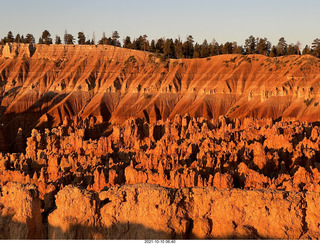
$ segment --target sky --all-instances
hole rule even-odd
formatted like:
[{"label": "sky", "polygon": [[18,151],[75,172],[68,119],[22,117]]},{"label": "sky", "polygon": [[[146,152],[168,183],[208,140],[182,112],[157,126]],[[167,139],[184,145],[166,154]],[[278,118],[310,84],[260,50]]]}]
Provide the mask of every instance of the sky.
[{"label": "sky", "polygon": [[276,45],[280,37],[284,37],[288,44],[299,41],[304,45],[310,45],[315,38],[320,38],[320,16],[318,12],[320,8],[320,0],[314,0],[216,0],[112,0],[0,0],[0,38],[6,36],[8,31],[12,31],[14,36],[18,33],[22,35],[29,33],[33,34],[37,42],[43,30],[48,30],[54,39],[55,35],[63,37],[65,30],[76,38],[79,31],[84,32],[87,37],[91,39],[94,33],[97,42],[101,37],[103,32],[109,37],[115,29],[119,32],[121,41],[128,35],[132,39],[146,34],[149,40],[161,38],[180,38],[184,41],[188,35],[192,35],[195,41],[201,44],[205,38],[209,43],[214,39],[218,42],[235,41],[241,44],[251,35],[258,37],[266,37],[272,44]]}]

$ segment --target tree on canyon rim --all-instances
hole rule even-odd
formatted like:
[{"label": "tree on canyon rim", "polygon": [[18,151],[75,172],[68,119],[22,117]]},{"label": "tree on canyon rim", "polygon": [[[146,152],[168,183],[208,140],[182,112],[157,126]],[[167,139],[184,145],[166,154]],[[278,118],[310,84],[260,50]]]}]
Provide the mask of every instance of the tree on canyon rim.
[{"label": "tree on canyon rim", "polygon": [[246,54],[254,54],[256,51],[256,40],[254,36],[253,38],[252,34],[250,37],[249,35],[249,38],[245,40],[245,44],[244,46]]},{"label": "tree on canyon rim", "polygon": [[129,36],[125,36],[127,37],[123,40],[123,47],[126,48],[131,48],[132,43],[131,42],[131,38]]},{"label": "tree on canyon rim", "polygon": [[118,40],[120,37],[119,33],[117,32],[119,31],[114,31],[112,34],[112,45],[117,46],[121,46],[120,42]]},{"label": "tree on canyon rim", "polygon": [[42,44],[46,44],[47,45],[52,44],[52,40],[50,32],[48,30],[44,30],[46,31],[43,31],[41,38],[40,37],[39,42],[40,44],[40,39],[42,40]]},{"label": "tree on canyon rim", "polygon": [[83,45],[86,43],[86,38],[83,32],[78,32],[78,44]]},{"label": "tree on canyon rim", "polygon": [[175,55],[174,43],[172,39],[168,39],[165,41],[164,48],[164,56],[168,58],[173,58],[177,57]]},{"label": "tree on canyon rim", "polygon": [[55,44],[62,44],[61,39],[57,34],[55,37]]},{"label": "tree on canyon rim", "polygon": [[74,39],[74,38],[72,34],[68,34],[66,30],[64,36],[64,43],[67,44],[75,44],[73,43]]},{"label": "tree on canyon rim", "polygon": [[287,55],[288,47],[287,43],[286,42],[284,37],[281,37],[279,40],[277,47],[277,52],[278,56],[282,56]]},{"label": "tree on canyon rim", "polygon": [[183,44],[183,52],[185,57],[188,58],[192,58],[193,56],[194,48],[193,46],[194,40],[192,36],[193,35],[189,35],[187,38],[187,39]]},{"label": "tree on canyon rim", "polygon": [[18,33],[15,38],[14,41],[14,42],[19,43],[23,41],[23,37],[22,39],[19,33]]},{"label": "tree on canyon rim", "polygon": [[257,43],[256,50],[258,54],[267,55],[269,54],[271,46],[271,43],[266,39],[268,38],[257,38]]},{"label": "tree on canyon rim", "polygon": [[104,45],[109,44],[109,41],[105,34],[105,33],[104,31],[102,37],[99,41],[99,45],[100,44]]},{"label": "tree on canyon rim", "polygon": [[29,33],[26,35],[25,41],[26,42],[24,43],[35,44],[35,39],[33,35]]},{"label": "tree on canyon rim", "polygon": [[144,52],[146,49],[147,41],[147,37],[148,37],[145,33],[143,36],[143,44]]},{"label": "tree on canyon rim", "polygon": [[[300,52],[301,44],[299,41],[295,44],[292,43],[288,45],[283,37],[280,38],[277,45],[272,45],[266,38],[262,38],[251,36],[245,40],[245,45],[239,45],[235,42],[228,42],[219,44],[214,40],[209,44],[206,40],[201,44],[196,43],[195,46],[192,35],[187,36],[186,41],[182,42],[180,37],[174,40],[172,49],[171,38],[164,38],[148,41],[147,39],[148,35],[141,35],[132,41],[129,35],[123,41],[123,47],[138,50],[142,50],[157,53],[166,54],[162,57],[181,58],[203,58],[223,54],[260,54],[271,57],[290,55],[301,55],[309,54],[314,56],[320,58],[320,39],[316,38],[312,43],[312,45],[308,45]],[[36,43],[33,35],[29,33],[25,36],[18,34],[14,37],[12,31],[9,31],[7,35],[0,40],[0,45],[4,45],[7,43],[27,43],[34,44]],[[115,45],[121,47],[120,38],[118,31],[114,31],[110,37],[106,37],[104,32],[103,37],[99,42],[99,44]],[[39,39],[39,44],[52,44],[54,40],[56,44],[61,44],[61,40],[59,36],[56,36],[53,40],[49,31],[45,29]],[[83,32],[78,32],[78,44],[84,44],[91,45],[95,44],[95,35],[94,32],[92,40],[86,38]],[[75,38],[65,30],[64,41],[65,44],[74,44]]]},{"label": "tree on canyon rim", "polygon": [[319,57],[320,57],[320,39],[318,38],[316,38],[312,43],[312,51],[314,55],[314,56]]}]

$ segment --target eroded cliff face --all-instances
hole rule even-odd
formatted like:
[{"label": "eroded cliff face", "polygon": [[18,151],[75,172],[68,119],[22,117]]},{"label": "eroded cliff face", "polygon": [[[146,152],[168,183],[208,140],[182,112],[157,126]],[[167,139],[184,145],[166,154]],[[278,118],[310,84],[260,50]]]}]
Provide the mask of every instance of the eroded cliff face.
[{"label": "eroded cliff face", "polygon": [[38,191],[36,186],[31,184],[25,185],[19,183],[11,182],[1,188],[0,207],[0,239],[44,239],[46,235],[45,227],[42,222],[41,207],[41,202],[38,195]]},{"label": "eroded cliff face", "polygon": [[4,185],[8,182],[15,180],[21,183],[32,183],[40,187],[40,197],[43,199],[68,184],[78,185],[93,191],[99,191],[106,187],[118,185],[146,183],[155,184],[170,188],[197,187],[215,187],[219,189],[229,188],[252,189],[273,189],[298,192],[303,191],[319,192],[320,172],[320,165],[318,161],[320,150],[319,127],[314,123],[289,120],[274,121],[270,119],[245,119],[242,123],[239,119],[231,120],[221,116],[218,120],[207,120],[203,118],[192,118],[188,115],[182,117],[177,115],[174,120],[149,124],[141,119],[129,119],[121,126],[114,126],[110,136],[91,139],[99,129],[100,124],[95,124],[94,119],[86,122],[76,117],[72,120],[66,120],[64,124],[51,130],[47,129],[43,132],[34,129],[27,140],[25,153],[0,153],[0,185]]},{"label": "eroded cliff face", "polygon": [[[32,189],[28,186],[16,184],[1,189],[4,196],[0,199],[1,209],[0,225],[2,239],[37,239],[41,238],[56,239],[318,239],[320,234],[318,228],[320,211],[317,205],[319,201],[319,194],[312,192],[293,192],[270,190],[248,190],[232,189],[220,190],[213,188],[193,188],[171,189],[149,184],[142,184],[107,188],[99,192],[91,192],[80,187],[69,185],[60,190],[56,196],[56,209],[50,213],[46,221],[42,222],[40,209],[38,205],[39,200],[36,189]],[[12,194],[18,194],[12,203]]]},{"label": "eroded cliff face", "polygon": [[160,60],[154,54],[104,45],[93,46],[71,45],[37,45],[12,44],[0,47],[0,79],[1,111],[0,122],[4,127],[0,134],[4,133],[9,144],[13,142],[20,126],[29,135],[32,128],[57,126],[63,122],[64,117],[80,116],[84,119],[94,115],[101,122],[122,123],[130,117],[144,118],[149,122],[160,120],[173,119],[175,115],[189,113],[191,117],[200,116],[210,119],[216,119],[221,115],[226,115],[230,118],[261,117],[271,118],[286,117],[294,117],[300,120],[309,121],[319,120],[319,91],[318,84],[319,78],[318,71],[320,63],[318,59],[311,56],[292,56],[273,58],[257,55],[224,55],[203,59]]},{"label": "eroded cliff face", "polygon": [[273,59],[257,55],[225,55],[204,59],[162,61],[152,54],[109,46],[13,45],[0,46],[0,95],[1,99],[0,118],[0,238],[7,239],[200,239],[208,238],[299,239],[318,239],[319,213],[317,205],[320,189],[319,107],[318,68],[319,60],[310,56],[290,56]]},{"label": "eroded cliff face", "polygon": [[43,132],[34,129],[27,140],[26,153],[0,153],[0,183],[2,195],[0,202],[0,228],[6,229],[4,238],[14,238],[12,233],[19,232],[19,238],[80,239],[182,239],[209,238],[318,239],[319,212],[317,206],[320,191],[319,144],[319,129],[316,124],[285,119],[278,121],[270,119],[260,119],[230,120],[222,116],[216,121],[177,115],[174,120],[150,124],[141,119],[129,119],[121,126],[115,126],[109,136],[96,139],[86,138],[86,135],[94,135],[97,129],[94,119],[86,122],[76,116],[73,120],[66,119],[63,125]]}]

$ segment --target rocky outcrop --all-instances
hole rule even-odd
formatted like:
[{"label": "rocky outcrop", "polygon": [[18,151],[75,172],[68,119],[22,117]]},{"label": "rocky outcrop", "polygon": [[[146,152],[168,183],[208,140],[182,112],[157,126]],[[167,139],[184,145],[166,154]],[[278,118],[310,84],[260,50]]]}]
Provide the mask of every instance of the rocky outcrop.
[{"label": "rocky outcrop", "polygon": [[306,239],[319,237],[318,226],[318,217],[320,212],[316,205],[319,200],[319,193],[299,193],[270,190],[218,190],[212,187],[196,188],[170,189],[148,184],[140,184],[128,186],[114,187],[102,191],[95,196],[85,190],[69,186],[60,191],[57,196],[57,209],[49,215],[49,238],[68,239],[199,239]]},{"label": "rocky outcrop", "polygon": [[92,230],[96,225],[98,219],[97,208],[96,210],[97,205],[95,200],[93,194],[88,191],[82,190],[80,188],[68,186],[59,191],[56,197],[56,203],[57,209],[52,213],[48,217],[48,239],[96,239],[95,233]]},{"label": "rocky outcrop", "polygon": [[1,188],[0,207],[0,239],[42,239],[46,238],[45,227],[42,222],[41,207],[41,201],[40,201],[37,188],[33,185],[24,185],[17,183],[11,183]]},{"label": "rocky outcrop", "polygon": [[[98,123],[108,122],[121,124],[130,117],[143,118],[150,124],[160,120],[173,119],[175,115],[188,113],[193,117],[201,116],[207,119],[217,119],[221,114],[233,118],[257,117],[264,118],[294,117],[300,120],[309,121],[319,120],[319,92],[315,75],[318,71],[319,59],[308,55],[280,57],[276,60],[260,55],[220,55],[205,59],[160,60],[155,54],[106,45],[42,45],[8,44],[0,47],[0,95],[1,99],[0,124],[5,125],[5,138],[11,146],[8,150],[19,150],[16,139],[19,127],[27,135],[34,127],[45,128],[65,123],[65,117],[79,116],[84,119],[94,116]],[[88,134],[92,139],[102,135],[100,130],[91,130]]]},{"label": "rocky outcrop", "polygon": [[86,138],[87,131],[96,126],[94,122],[88,123],[76,117],[73,122],[67,121],[59,127],[44,131],[34,130],[27,139],[26,153],[0,153],[0,183],[2,196],[0,200],[2,238],[7,239],[39,238],[60,239],[251,239],[318,239],[320,235],[318,228],[320,214],[317,207],[319,199],[320,166],[317,160],[319,152],[319,128],[311,123],[283,119],[279,121],[247,119],[243,122],[222,117],[215,121],[202,118],[193,118],[186,116],[176,116],[174,120],[162,121],[152,124],[140,119],[130,119],[122,126],[116,126],[113,133],[108,136],[97,139]]},{"label": "rocky outcrop", "polygon": [[141,119],[130,119],[122,125],[113,126],[113,132],[109,132],[109,136],[96,139],[87,137],[88,133],[98,125],[91,121],[75,117],[73,122],[67,122],[63,125],[43,132],[33,129],[26,143],[26,153],[0,153],[0,187],[8,182],[15,181],[25,184],[34,184],[39,187],[39,196],[42,201],[47,196],[47,211],[52,205],[52,194],[63,187],[70,184],[77,185],[89,190],[97,192],[107,187],[126,184],[130,185],[143,183],[156,184],[170,188],[199,187],[215,187],[219,189],[239,188],[244,189],[273,189],[300,192],[305,191],[319,192],[320,173],[319,156],[319,128],[312,123],[284,120],[276,121],[251,119],[247,118],[242,124],[239,120],[231,120],[225,117],[220,117],[217,121],[200,118],[192,118],[188,115],[182,116],[178,115],[174,120],[160,121],[152,125]]},{"label": "rocky outcrop", "polygon": [[181,60],[160,60],[153,54],[110,46],[36,45],[10,44],[0,47],[0,230],[0,239],[185,239],[192,238],[319,239],[317,202],[320,189],[320,150],[319,107],[319,93],[316,76],[319,60],[310,56],[291,56],[274,59],[258,55],[223,55],[205,59]]}]

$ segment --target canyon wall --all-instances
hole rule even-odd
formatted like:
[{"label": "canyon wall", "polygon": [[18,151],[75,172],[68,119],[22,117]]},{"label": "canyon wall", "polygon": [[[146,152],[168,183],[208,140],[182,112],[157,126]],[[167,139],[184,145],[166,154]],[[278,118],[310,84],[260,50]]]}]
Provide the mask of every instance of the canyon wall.
[{"label": "canyon wall", "polygon": [[8,44],[0,48],[0,239],[237,239],[319,239],[319,212],[317,207],[320,189],[320,122],[319,59],[308,55],[271,58],[259,55],[223,55],[202,59],[163,59],[154,54],[105,45],[42,45]]},{"label": "canyon wall", "polygon": [[0,184],[1,188],[0,209],[0,227],[3,231],[2,239],[206,239],[318,239],[319,211],[317,205],[320,195],[319,128],[315,123],[283,119],[279,121],[264,119],[229,120],[223,116],[216,121],[177,115],[173,121],[159,121],[155,124],[149,124],[141,119],[129,119],[121,126],[114,126],[112,134],[96,139],[86,139],[86,135],[94,135],[98,125],[93,121],[86,123],[76,116],[73,120],[65,120],[64,125],[42,132],[34,129],[28,138],[25,153],[0,153]]},{"label": "canyon wall", "polygon": [[104,45],[42,45],[8,44],[0,47],[0,93],[1,101],[0,122],[3,128],[0,133],[4,135],[11,147],[19,128],[29,135],[32,129],[62,124],[64,117],[80,116],[84,119],[94,116],[101,122],[122,123],[130,117],[143,118],[148,122],[160,120],[173,119],[176,114],[195,116],[201,116],[208,119],[216,119],[223,114],[230,118],[261,117],[271,118],[290,117],[305,121],[319,121],[319,71],[320,63],[318,59],[309,55],[271,58],[260,55],[223,55],[202,59],[192,59],[164,60],[151,53]]},{"label": "canyon wall", "polygon": [[[303,193],[269,190],[244,190],[234,189],[218,190],[214,188],[193,188],[171,189],[149,184],[143,184],[108,188],[98,193],[93,193],[77,186],[67,186],[58,192],[56,199],[57,208],[42,222],[40,209],[38,205],[39,199],[35,191],[30,192],[30,187],[25,185],[13,184],[1,190],[4,195],[0,200],[0,219],[1,239],[37,239],[41,238],[52,239],[317,239],[319,235],[319,221],[320,211],[316,204],[320,201],[319,194],[310,192]],[[16,194],[14,202],[11,194]]]}]

